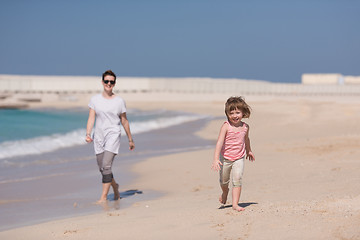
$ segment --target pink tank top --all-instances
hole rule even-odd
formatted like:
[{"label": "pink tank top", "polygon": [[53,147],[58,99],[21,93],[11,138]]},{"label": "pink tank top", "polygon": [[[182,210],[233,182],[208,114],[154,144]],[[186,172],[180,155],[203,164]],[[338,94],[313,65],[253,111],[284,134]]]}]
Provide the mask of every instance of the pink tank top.
[{"label": "pink tank top", "polygon": [[248,126],[247,124],[243,122],[244,126],[239,130],[238,130],[231,126],[229,122],[227,121],[224,123],[230,125],[226,134],[223,146],[221,152],[225,159],[227,159],[231,161],[234,161],[241,158],[245,156],[246,152],[245,147],[245,137],[248,131]]}]

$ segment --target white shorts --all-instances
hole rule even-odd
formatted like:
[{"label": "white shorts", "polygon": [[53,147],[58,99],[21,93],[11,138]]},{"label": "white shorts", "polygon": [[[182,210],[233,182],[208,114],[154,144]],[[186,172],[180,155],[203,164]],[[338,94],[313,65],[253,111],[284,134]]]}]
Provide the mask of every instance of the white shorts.
[{"label": "white shorts", "polygon": [[221,161],[223,165],[221,166],[220,175],[220,184],[223,185],[228,185],[230,181],[231,170],[232,172],[232,186],[235,187],[241,187],[242,185],[242,179],[244,168],[244,158],[246,157],[243,157],[234,161],[232,161],[225,159],[221,154],[220,158],[220,162]]}]

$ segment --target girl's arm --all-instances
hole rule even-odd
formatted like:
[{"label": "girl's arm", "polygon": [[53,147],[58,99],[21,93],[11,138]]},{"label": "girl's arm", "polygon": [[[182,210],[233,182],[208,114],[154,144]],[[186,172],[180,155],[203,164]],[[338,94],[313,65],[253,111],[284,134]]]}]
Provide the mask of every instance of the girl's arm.
[{"label": "girl's arm", "polygon": [[216,171],[219,171],[221,167],[219,166],[222,165],[222,164],[219,158],[220,158],[220,154],[222,146],[223,146],[225,137],[228,129],[228,125],[227,124],[223,124],[223,125],[220,130],[220,131],[216,145],[215,149],[213,162],[211,168]]},{"label": "girl's arm", "polygon": [[250,144],[249,131],[250,129],[248,124],[248,130],[245,136],[245,148],[247,156],[246,158],[250,160],[251,161],[255,161],[255,157],[253,153],[252,152]]},{"label": "girl's arm", "polygon": [[95,110],[90,108],[89,113],[88,121],[87,122],[86,133],[86,137],[85,141],[89,143],[93,141],[93,139],[91,137],[92,128],[93,128],[95,120],[95,114],[96,116]]},{"label": "girl's arm", "polygon": [[122,126],[123,126],[129,141],[129,149],[132,150],[135,148],[135,145],[133,141],[130,129],[129,122],[126,115],[126,112],[125,112],[121,114],[120,113],[120,118]]}]

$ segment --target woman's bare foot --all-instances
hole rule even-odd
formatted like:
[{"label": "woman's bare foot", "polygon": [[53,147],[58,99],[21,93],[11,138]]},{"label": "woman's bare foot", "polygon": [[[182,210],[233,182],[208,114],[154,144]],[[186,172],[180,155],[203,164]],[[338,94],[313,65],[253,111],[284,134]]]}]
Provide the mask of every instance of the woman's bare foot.
[{"label": "woman's bare foot", "polygon": [[108,201],[107,200],[103,201],[105,200],[97,200],[99,201],[95,202],[95,204],[100,206],[103,207],[104,210],[106,211],[110,210],[109,209]]},{"label": "woman's bare foot", "polygon": [[97,204],[103,204],[107,202],[107,199],[101,199],[103,198],[99,199],[96,203]]},{"label": "woman's bare foot", "polygon": [[240,212],[245,210],[245,208],[241,207],[238,205],[233,205],[233,207],[232,208],[237,211]]},{"label": "woman's bare foot", "polygon": [[120,185],[116,184],[116,188],[112,189],[114,190],[114,199],[115,201],[119,199],[120,199],[119,186]]}]

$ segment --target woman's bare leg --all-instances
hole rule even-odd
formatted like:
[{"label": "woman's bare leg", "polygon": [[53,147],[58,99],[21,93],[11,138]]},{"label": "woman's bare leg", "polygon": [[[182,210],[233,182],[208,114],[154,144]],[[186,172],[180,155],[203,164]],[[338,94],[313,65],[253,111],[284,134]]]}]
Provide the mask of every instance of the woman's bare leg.
[{"label": "woman's bare leg", "polygon": [[102,189],[102,193],[101,197],[98,201],[97,203],[102,203],[107,201],[107,196],[111,185],[111,181],[110,183],[104,183],[102,184],[103,188]]},{"label": "woman's bare leg", "polygon": [[113,177],[111,184],[112,187],[114,192],[114,200],[118,200],[120,198],[119,187],[119,186],[116,182],[114,178]]}]

